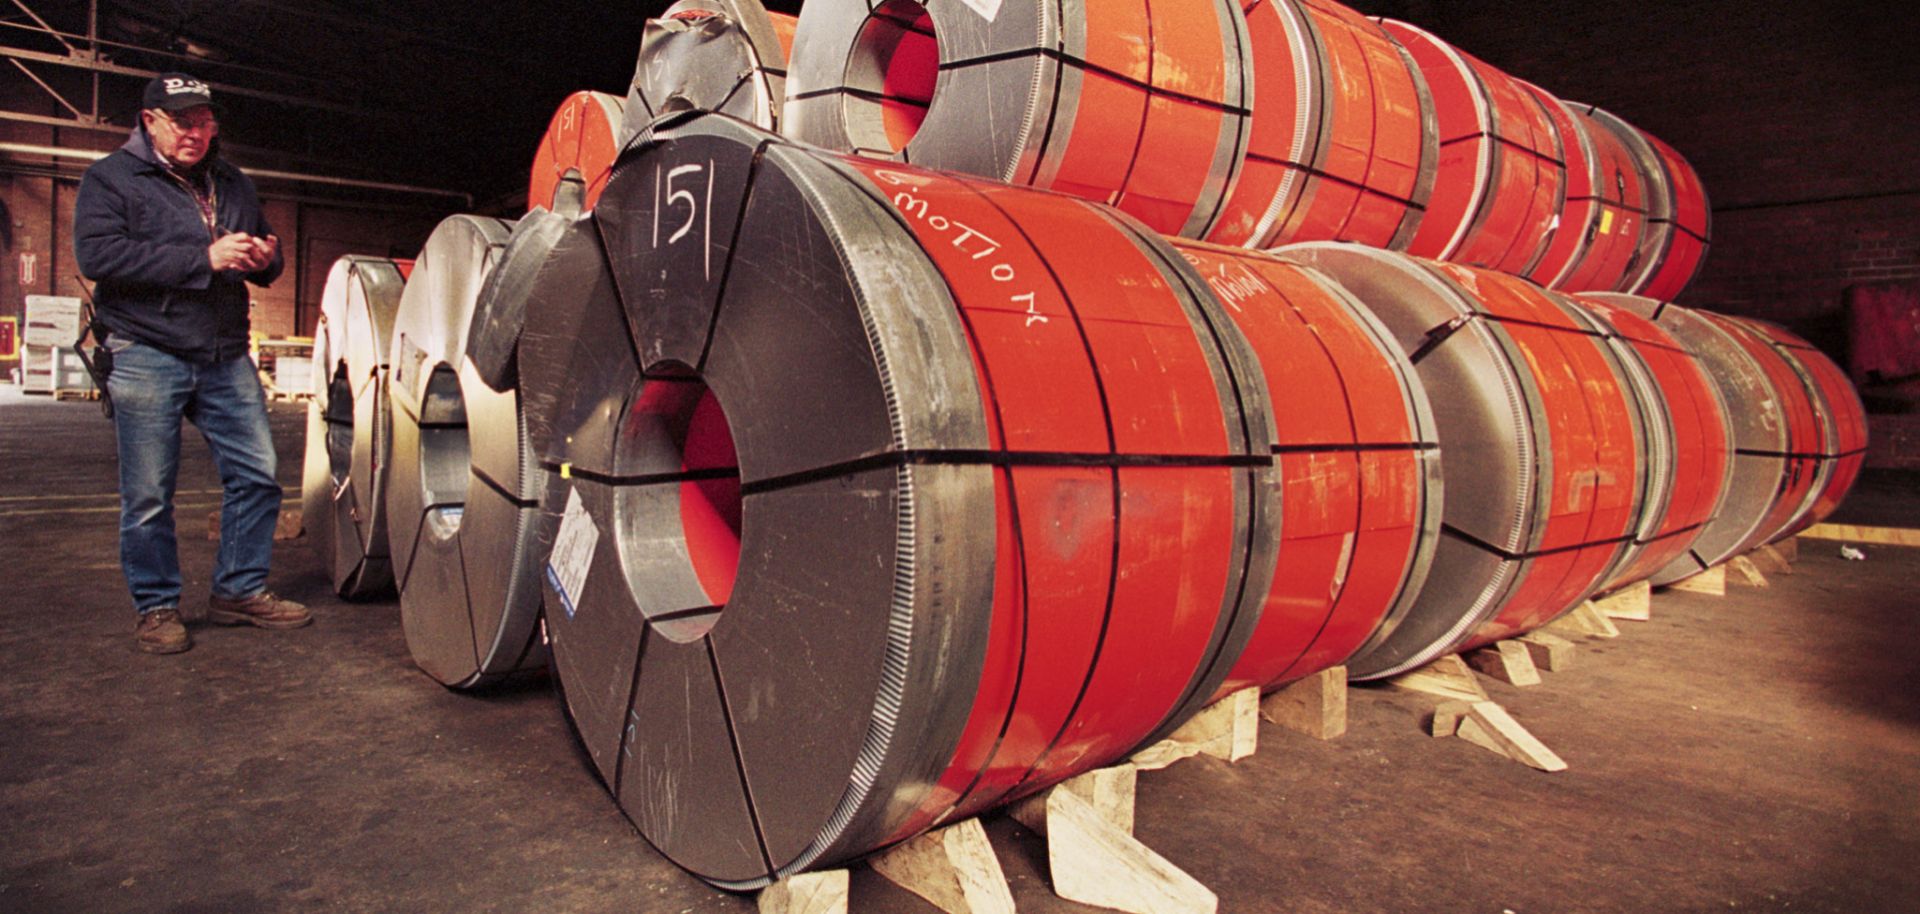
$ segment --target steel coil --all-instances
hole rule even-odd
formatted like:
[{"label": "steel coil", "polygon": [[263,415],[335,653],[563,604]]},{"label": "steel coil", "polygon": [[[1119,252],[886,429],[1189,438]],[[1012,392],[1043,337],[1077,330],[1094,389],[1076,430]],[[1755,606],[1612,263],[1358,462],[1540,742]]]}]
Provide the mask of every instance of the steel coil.
[{"label": "steel coil", "polygon": [[1831,465],[1809,506],[1783,529],[1768,537],[1769,542],[1793,535],[1831,516],[1857,481],[1864,463],[1868,440],[1868,423],[1860,396],[1842,369],[1828,356],[1797,335],[1776,324],[1751,318],[1733,318],[1761,334],[1797,371],[1820,416],[1822,432],[1818,460]]},{"label": "steel coil", "polygon": [[1208,240],[1258,249],[1292,241],[1342,240],[1403,249],[1413,236],[1434,186],[1439,144],[1427,85],[1410,58],[1378,24],[1331,0],[1253,0],[1243,3],[1253,61],[1254,89],[1249,142],[1242,171]]},{"label": "steel coil", "polygon": [[1654,463],[1651,477],[1657,509],[1646,512],[1624,565],[1601,587],[1604,592],[1646,579],[1660,579],[1663,570],[1679,562],[1678,570],[1687,571],[1686,553],[1720,510],[1733,472],[1731,445],[1733,432],[1727,409],[1700,358],[1681,341],[1649,319],[1599,296],[1582,296],[1577,300],[1605,325],[1608,340],[1643,368],[1646,381],[1651,381],[1650,395],[1643,398],[1650,410],[1646,420]]},{"label": "steel coil", "polygon": [[1536,95],[1557,118],[1569,169],[1569,190],[1561,221],[1541,262],[1530,275],[1547,286],[1564,291],[1612,291],[1622,288],[1640,256],[1648,219],[1648,187],[1632,152],[1616,132],[1596,119],[1590,108],[1571,106],[1536,89]]},{"label": "steel coil", "polygon": [[797,21],[791,16],[768,12],[759,0],[678,0],[660,16],[647,21],[625,107],[634,117],[621,131],[621,147],[656,117],[677,111],[696,110],[724,113],[768,130],[779,130],[786,97],[786,73]]},{"label": "steel coil", "polygon": [[302,516],[336,593],[347,599],[369,598],[390,593],[393,582],[383,506],[390,433],[386,384],[391,326],[411,261],[346,255],[332,265],[322,295],[322,306],[315,332],[313,400],[309,404],[303,477]]},{"label": "steel coil", "polygon": [[416,664],[436,680],[455,689],[481,686],[521,670],[545,666],[545,651],[538,634],[543,556],[533,547],[541,479],[528,447],[515,393],[495,391],[475,376],[465,352],[478,290],[506,244],[511,226],[500,219],[456,215],[441,222],[429,237],[395,316],[391,355],[392,465],[385,495],[405,640]]},{"label": "steel coil", "polygon": [[1507,637],[1542,625],[1591,594],[1616,567],[1639,519],[1646,445],[1622,365],[1582,313],[1516,277],[1351,245],[1316,243],[1283,248],[1285,258],[1318,267],[1348,289],[1387,326],[1415,366],[1431,400],[1444,459],[1445,500],[1441,539],[1421,594],[1390,638],[1348,663],[1353,678],[1379,678],[1417,667],[1456,649]]},{"label": "steel coil", "polygon": [[1383,325],[1336,283],[1319,271],[1264,255],[1180,241],[1176,246],[1204,277],[1258,357],[1269,390],[1283,393],[1284,407],[1274,409],[1275,435],[1272,443],[1281,508],[1281,545],[1274,580],[1255,633],[1221,691],[1252,687],[1269,689],[1345,662],[1386,640],[1409,610],[1426,579],[1438,539],[1441,510],[1440,461],[1431,406],[1413,368]]},{"label": "steel coil", "polygon": [[1698,273],[1709,247],[1711,228],[1711,210],[1703,184],[1690,164],[1676,149],[1658,138],[1640,131],[1653,151],[1671,201],[1667,209],[1671,223],[1664,246],[1653,255],[1654,261],[1645,284],[1638,290],[1641,295],[1669,301],[1681,292]]},{"label": "steel coil", "polygon": [[619,97],[600,92],[578,91],[567,97],[555,112],[537,150],[530,176],[527,206],[529,210],[551,207],[558,187],[570,173],[580,176],[583,184],[584,206],[590,208],[601,192],[619,148],[617,140],[623,130],[623,112],[625,104]]},{"label": "steel coil", "polygon": [[813,144],[1070,193],[1116,205],[1160,232],[1203,238],[1216,222],[1238,175],[1248,144],[1251,86],[1246,20],[1233,0],[1135,0],[1122,4],[1011,2],[885,0],[813,0],[802,9],[794,41],[783,130]]},{"label": "steel coil", "polygon": [[1567,194],[1567,168],[1560,135],[1545,105],[1521,82],[1415,26],[1387,19],[1382,25],[1412,56],[1430,89],[1439,141],[1438,175],[1418,230],[1405,249],[1412,254],[1522,275],[1528,274],[1544,254],[1548,238],[1560,217]]},{"label": "steel coil", "polygon": [[1146,229],[1089,203],[794,146],[711,115],[671,127],[622,162],[589,232],[571,232],[555,252],[554,270],[580,270],[583,282],[544,295],[521,350],[528,402],[547,410],[548,520],[554,531],[548,596],[555,663],[579,732],[623,809],[668,857],[715,883],[738,888],[848,858],[1116,760],[1162,736],[1213,697],[1256,626],[1278,550],[1265,391],[1254,356],[1188,263]]}]

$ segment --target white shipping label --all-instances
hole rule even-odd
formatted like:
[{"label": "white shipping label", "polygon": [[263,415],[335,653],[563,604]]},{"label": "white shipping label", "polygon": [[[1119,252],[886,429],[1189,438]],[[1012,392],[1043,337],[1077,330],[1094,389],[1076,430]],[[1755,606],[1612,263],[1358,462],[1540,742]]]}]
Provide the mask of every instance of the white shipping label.
[{"label": "white shipping label", "polygon": [[564,611],[569,619],[573,617],[589,571],[599,535],[596,524],[584,505],[576,488],[571,491],[546,568],[546,578],[558,594]]},{"label": "white shipping label", "polygon": [[1001,6],[1002,0],[962,0],[967,6],[989,22],[994,21]]}]

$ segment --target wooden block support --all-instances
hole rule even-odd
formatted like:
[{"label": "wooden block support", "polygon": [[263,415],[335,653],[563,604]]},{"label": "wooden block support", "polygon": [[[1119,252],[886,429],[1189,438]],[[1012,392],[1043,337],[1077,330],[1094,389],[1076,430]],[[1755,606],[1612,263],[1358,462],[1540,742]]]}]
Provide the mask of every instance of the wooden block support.
[{"label": "wooden block support", "polygon": [[1216,894],[1120,828],[1076,792],[1055,788],[1046,792],[1045,813],[1049,868],[1055,894],[1066,900],[1140,914],[1216,914],[1219,905]]},{"label": "wooden block support", "polygon": [[1567,764],[1515,720],[1499,704],[1489,701],[1447,701],[1437,708],[1434,714],[1432,732],[1435,737],[1455,736],[1540,770],[1550,772],[1566,770]]},{"label": "wooden block support", "polygon": [[1257,747],[1260,696],[1257,688],[1251,687],[1234,692],[1202,710],[1164,740],[1136,754],[1129,762],[1141,770],[1157,770],[1182,759],[1202,754],[1232,762],[1253,754]]},{"label": "wooden block support", "polygon": [[1010,808],[1009,815],[1042,837],[1047,834],[1046,807],[1048,792],[1062,790],[1072,792],[1090,804],[1115,827],[1130,834],[1134,823],[1134,803],[1138,769],[1133,765],[1124,763],[1083,774],[1057,785],[1046,792],[1024,799]]},{"label": "wooden block support", "polygon": [[1470,666],[1482,673],[1515,686],[1530,686],[1540,684],[1542,680],[1526,646],[1516,641],[1507,640],[1473,651],[1466,658]]},{"label": "wooden block support", "polygon": [[1483,686],[1477,681],[1464,661],[1457,656],[1450,655],[1438,659],[1423,667],[1403,673],[1386,681],[1393,686],[1444,698],[1471,701],[1483,701],[1489,698]]},{"label": "wooden block support", "polygon": [[1346,668],[1342,666],[1326,670],[1290,684],[1264,697],[1260,703],[1261,716],[1278,725],[1320,740],[1329,740],[1345,734],[1347,727],[1347,683]]},{"label": "wooden block support", "polygon": [[1724,566],[1715,566],[1700,573],[1668,585],[1669,590],[1715,596],[1724,596],[1726,592],[1726,584],[1725,580],[1726,570]]},{"label": "wooden block support", "polygon": [[1549,624],[1545,629],[1565,637],[1584,637],[1615,638],[1621,634],[1614,622],[1598,610],[1592,601],[1585,601]]},{"label": "wooden block support", "polygon": [[1563,672],[1572,668],[1577,650],[1576,644],[1568,639],[1546,631],[1536,631],[1519,636],[1518,640],[1528,649],[1537,668],[1552,672]]},{"label": "wooden block support", "polygon": [[868,859],[869,865],[879,874],[929,902],[948,914],[1015,914],[1014,902],[1003,872],[980,820],[968,819],[909,840]]},{"label": "wooden block support", "polygon": [[1768,548],[1775,550],[1788,565],[1798,561],[1798,552],[1799,536],[1791,537],[1769,544]]},{"label": "wooden block support", "polygon": [[1800,535],[1807,538],[1829,540],[1838,540],[1855,543],[1908,546],[1920,546],[1920,529],[1831,524],[1815,524]]},{"label": "wooden block support", "polygon": [[1743,555],[1734,557],[1727,563],[1727,567],[1731,569],[1739,580],[1751,586],[1758,588],[1766,588],[1770,586],[1768,580],[1750,557]]},{"label": "wooden block support", "polygon": [[775,882],[760,891],[757,901],[758,914],[848,914],[849,872],[844,869],[827,871],[804,873]]},{"label": "wooden block support", "polygon": [[1645,581],[1640,581],[1592,601],[1600,613],[1607,618],[1634,621],[1650,621],[1651,585]]},{"label": "wooden block support", "polygon": [[1753,550],[1748,556],[1763,573],[1788,575],[1793,574],[1791,562],[1783,551],[1773,544],[1767,544]]}]

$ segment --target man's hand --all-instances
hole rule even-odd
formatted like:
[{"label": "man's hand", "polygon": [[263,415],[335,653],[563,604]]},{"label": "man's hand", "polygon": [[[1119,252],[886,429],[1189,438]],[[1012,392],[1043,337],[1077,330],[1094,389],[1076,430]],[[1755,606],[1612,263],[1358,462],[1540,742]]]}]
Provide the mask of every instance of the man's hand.
[{"label": "man's hand", "polygon": [[253,265],[256,239],[245,233],[235,232],[219,237],[208,249],[208,256],[211,267],[216,272],[231,270],[250,272],[259,268]]},{"label": "man's hand", "polygon": [[250,236],[252,252],[254,256],[247,268],[248,273],[264,269],[270,266],[277,252],[279,241],[278,237],[272,234],[263,237],[257,236]]}]

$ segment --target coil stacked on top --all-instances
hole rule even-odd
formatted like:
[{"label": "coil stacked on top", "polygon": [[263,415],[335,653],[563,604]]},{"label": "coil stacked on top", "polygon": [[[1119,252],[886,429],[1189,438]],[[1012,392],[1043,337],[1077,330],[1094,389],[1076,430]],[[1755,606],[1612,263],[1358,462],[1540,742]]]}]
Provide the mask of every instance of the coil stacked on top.
[{"label": "coil stacked on top", "polygon": [[1574,107],[1529,84],[1528,89],[1549,115],[1559,134],[1567,168],[1568,185],[1560,221],[1538,263],[1525,275],[1543,285],[1566,291],[1611,291],[1621,288],[1638,255],[1647,220],[1647,187],[1633,154],[1614,131],[1595,120],[1589,109]]},{"label": "coil stacked on top", "polygon": [[1539,262],[1567,195],[1567,168],[1560,135],[1543,103],[1519,81],[1413,25],[1390,20],[1381,24],[1413,57],[1431,92],[1440,146],[1435,187],[1417,232],[1404,249],[1416,255],[1525,275]]},{"label": "coil stacked on top", "polygon": [[1249,143],[1241,174],[1208,240],[1259,249],[1291,241],[1342,240],[1401,250],[1411,239],[1433,190],[1438,152],[1432,101],[1425,81],[1403,49],[1374,22],[1331,0],[1253,0],[1242,4],[1248,28],[1255,86]]},{"label": "coil stacked on top", "polygon": [[439,224],[426,243],[395,318],[392,346],[393,460],[386,498],[404,635],[417,666],[437,680],[456,689],[480,686],[521,670],[545,666],[545,652],[538,636],[541,555],[532,547],[540,491],[514,394],[494,391],[477,377],[466,354],[476,295],[506,244],[511,226],[500,219],[453,215]]},{"label": "coil stacked on top", "polygon": [[1182,241],[1175,245],[1203,277],[1258,356],[1268,390],[1293,393],[1275,413],[1274,455],[1282,518],[1279,564],[1257,629],[1221,692],[1253,686],[1267,690],[1347,661],[1388,637],[1412,604],[1426,578],[1438,538],[1441,509],[1441,467],[1431,406],[1410,362],[1372,314],[1320,271],[1265,255]]},{"label": "coil stacked on top", "polygon": [[716,111],[769,130],[779,130],[786,93],[786,73],[797,22],[793,16],[768,12],[759,0],[680,0],[644,26],[638,59],[624,108],[634,115],[620,132],[620,148],[656,117],[683,110]]},{"label": "coil stacked on top", "polygon": [[1379,318],[1414,365],[1431,399],[1444,462],[1445,502],[1441,539],[1421,595],[1390,637],[1348,663],[1354,678],[1378,678],[1411,669],[1465,645],[1490,642],[1543,624],[1589,595],[1616,565],[1638,521],[1645,443],[1624,374],[1613,352],[1584,318],[1519,278],[1350,245],[1315,243],[1286,247],[1284,258],[1316,267],[1334,278]]},{"label": "coil stacked on top", "polygon": [[1687,551],[1721,509],[1732,477],[1732,424],[1723,401],[1700,357],[1673,335],[1649,319],[1598,296],[1580,296],[1577,301],[1605,326],[1607,337],[1626,358],[1637,360],[1636,378],[1643,374],[1653,387],[1642,399],[1650,413],[1645,419],[1654,466],[1650,474],[1659,508],[1647,511],[1626,559],[1600,590],[1607,591],[1654,577],[1678,561],[1684,569]]},{"label": "coil stacked on top", "polygon": [[1265,392],[1253,356],[1183,259],[1144,229],[1082,201],[800,148],[711,115],[666,128],[623,160],[595,217],[599,234],[569,233],[550,269],[584,279],[532,306],[521,353],[527,402],[548,411],[544,458],[555,467],[547,502],[555,542],[548,595],[556,665],[582,739],[625,810],[664,853],[708,880],[736,887],[848,858],[1122,757],[1167,732],[1212,697],[1253,630],[1277,554]]},{"label": "coil stacked on top", "polygon": [[1833,360],[1799,336],[1778,325],[1755,319],[1732,317],[1761,336],[1792,365],[1806,387],[1821,421],[1822,435],[1818,458],[1831,467],[1806,510],[1780,531],[1768,537],[1768,541],[1783,539],[1822,521],[1836,510],[1858,479],[1863,466],[1868,442],[1868,425],[1863,404],[1845,373]]},{"label": "coil stacked on top", "polygon": [[303,477],[303,517],[337,594],[348,599],[368,598],[389,592],[393,582],[383,504],[389,442],[387,376],[390,330],[411,262],[350,255],[337,260],[329,271],[315,334],[313,401],[309,404]]},{"label": "coil stacked on top", "polygon": [[814,0],[803,7],[794,40],[783,131],[819,146],[1061,191],[1118,206],[1160,232],[1202,238],[1217,220],[1247,150],[1251,74],[1245,18],[1232,0],[1124,0],[1120,2],[932,0],[924,5],[910,0]]},{"label": "coil stacked on top", "polygon": [[585,206],[590,208],[601,192],[619,148],[617,140],[622,130],[624,103],[619,97],[604,93],[582,90],[569,95],[556,110],[536,152],[529,183],[528,210],[551,207],[557,188],[570,171],[583,177]]},{"label": "coil stacked on top", "polygon": [[1653,162],[1662,173],[1664,184],[1670,196],[1670,228],[1663,247],[1655,253],[1647,279],[1637,290],[1639,294],[1663,300],[1670,300],[1681,292],[1698,273],[1710,243],[1711,211],[1703,184],[1689,162],[1673,147],[1656,137],[1634,128],[1642,135],[1654,153]]}]

